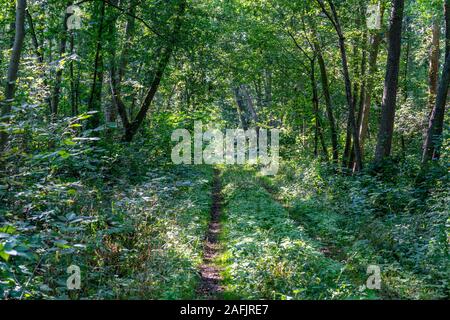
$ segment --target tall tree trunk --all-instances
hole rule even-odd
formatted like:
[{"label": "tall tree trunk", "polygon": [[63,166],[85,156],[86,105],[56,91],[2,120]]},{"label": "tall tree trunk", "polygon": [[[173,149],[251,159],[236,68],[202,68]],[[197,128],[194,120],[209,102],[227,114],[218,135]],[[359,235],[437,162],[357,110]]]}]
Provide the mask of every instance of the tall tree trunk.
[{"label": "tall tree trunk", "polygon": [[437,92],[438,84],[438,75],[439,63],[440,49],[439,45],[440,35],[440,26],[438,18],[434,18],[433,22],[432,31],[432,41],[430,51],[429,74],[428,72],[429,78],[429,109],[432,110],[434,106]]},{"label": "tall tree trunk", "polygon": [[393,0],[393,6],[391,16],[389,35],[388,57],[384,87],[381,115],[381,120],[377,139],[377,143],[375,155],[375,161],[380,162],[391,154],[391,149],[393,134],[395,115],[396,100],[397,96],[399,68],[400,61],[402,25],[404,6],[404,0]]},{"label": "tall tree trunk", "polygon": [[28,9],[26,9],[26,16],[29,29],[33,45],[35,49],[35,53],[39,63],[43,63],[44,60],[41,46],[40,46],[36,33],[32,17]]},{"label": "tall tree trunk", "polygon": [[435,104],[430,119],[426,137],[425,139],[422,162],[424,164],[433,159],[439,159],[440,155],[440,149],[442,142],[442,137],[446,104],[450,82],[450,0],[445,0],[446,39],[446,53],[447,55],[440,81]]},{"label": "tall tree trunk", "polygon": [[450,53],[450,2],[449,0],[445,0],[444,5],[444,13],[446,29],[445,30],[445,55],[447,58]]},{"label": "tall tree trunk", "polygon": [[403,80],[403,96],[405,103],[408,99],[409,93],[409,79],[408,77],[410,64],[411,56],[411,46],[410,25],[410,17],[407,16],[405,19],[404,28],[404,32],[405,34],[404,39],[406,43],[406,51],[404,59],[405,61]]},{"label": "tall tree trunk", "polygon": [[100,123],[101,101],[102,90],[104,70],[103,66],[102,43],[105,12],[106,5],[105,2],[101,2],[100,5],[98,33],[97,32],[96,46],[96,50],[94,64],[94,69],[92,85],[90,96],[88,104],[88,111],[95,112],[89,120],[89,127],[94,128],[98,127]]},{"label": "tall tree trunk", "polygon": [[[359,91],[359,98],[355,104],[355,109],[357,105],[357,110],[358,110],[356,123],[357,125],[358,134],[360,138],[360,146],[362,162],[364,160],[361,142],[360,130],[362,118],[366,87],[366,80],[367,58],[367,30],[364,30],[362,37],[362,53],[360,69],[360,81],[361,83]],[[354,149],[352,146],[351,155],[351,159],[350,163],[355,171],[354,153]]]},{"label": "tall tree trunk", "polygon": [[[74,61],[72,56],[69,67],[70,69],[70,85],[71,105],[71,112],[72,116],[76,116],[78,114],[77,95],[78,95],[76,91],[77,89],[75,85],[74,70]],[[73,29],[70,34],[70,54],[73,55],[74,53],[74,34]]]},{"label": "tall tree trunk", "polygon": [[265,107],[263,94],[262,89],[263,85],[262,84],[261,76],[258,76],[253,82],[256,94],[256,103],[257,107],[261,110]]},{"label": "tall tree trunk", "polygon": [[125,42],[123,47],[119,65],[119,81],[122,81],[125,76],[126,70],[128,63],[128,53],[132,43],[134,35],[135,29],[135,21],[134,14],[135,16],[136,6],[137,0],[132,0],[131,3],[130,10],[127,22],[126,31]]},{"label": "tall tree trunk", "polygon": [[[127,18],[127,22],[126,26],[124,42],[119,60],[118,71],[116,72],[115,62],[117,58],[116,54],[117,50],[117,46],[115,42],[112,44],[111,51],[111,66],[115,66],[110,69],[110,78],[114,78],[116,94],[120,97],[122,86],[122,81],[125,76],[126,71],[128,63],[128,55],[129,49],[132,45],[133,40],[135,31],[135,18],[136,4],[137,0],[132,0],[130,3],[129,14]],[[117,115],[118,111],[118,107],[113,95],[111,107],[108,113],[108,122],[115,122]],[[116,36],[116,27],[115,25],[117,21],[112,22],[113,27],[111,32]],[[138,66],[137,73],[139,74],[142,66]],[[130,114],[130,118],[134,115],[131,107]],[[133,103],[134,105],[135,98],[133,98]]]},{"label": "tall tree trunk", "polygon": [[[409,95],[409,74],[411,59],[411,44],[410,17],[407,16],[405,20],[404,27],[404,34],[405,32],[404,38],[406,42],[406,51],[404,60],[405,60],[404,66],[403,83],[403,100],[406,105]],[[404,133],[401,130],[399,133],[400,137],[400,141],[401,153],[402,158],[405,158],[406,154],[406,141]],[[428,117],[427,119],[426,121],[428,121]]]},{"label": "tall tree trunk", "polygon": [[315,120],[314,141],[314,157],[317,158],[318,156],[318,142],[319,136],[318,115],[318,99],[317,88],[315,82],[315,74],[314,76],[315,70],[315,61],[311,59],[311,68],[310,75],[312,91],[312,101],[313,109]]},{"label": "tall tree trunk", "polygon": [[249,123],[248,123],[246,111],[243,96],[240,89],[240,86],[236,86],[234,89],[234,92],[239,116],[241,124],[243,130],[247,130],[249,127]]},{"label": "tall tree trunk", "polygon": [[246,102],[246,106],[248,111],[249,112],[252,119],[253,125],[257,127],[256,129],[259,130],[258,125],[258,115],[254,106],[253,99],[249,91],[249,90],[248,86],[244,85],[241,86],[241,91],[244,97]]},{"label": "tall tree trunk", "polygon": [[319,138],[321,143],[323,155],[324,160],[327,162],[329,161],[328,151],[323,133],[322,125],[319,113],[317,117],[317,119],[316,126],[317,124]]},{"label": "tall tree trunk", "polygon": [[312,101],[315,118],[315,125],[314,148],[314,156],[318,158],[318,140],[320,139],[321,144],[325,160],[329,161],[328,160],[328,153],[323,135],[322,130],[320,119],[319,110],[319,99],[316,79],[315,78],[315,57],[310,60],[311,66],[310,72],[310,76],[312,91]]},{"label": "tall tree trunk", "polygon": [[[444,14],[446,26],[445,37],[445,55],[447,58],[450,53],[450,27],[448,27],[450,24],[450,2],[446,0],[445,0],[444,5]],[[449,88],[447,96],[447,100],[450,95],[450,88]]]},{"label": "tall tree trunk", "polygon": [[431,116],[424,146],[424,150],[422,160],[423,164],[433,159],[436,160],[440,158],[440,149],[442,142],[442,137],[444,121],[445,108],[450,82],[450,55],[448,55],[443,69],[435,104]]},{"label": "tall tree trunk", "polygon": [[[366,81],[367,61],[367,32],[365,32],[363,36],[363,51],[362,56],[360,74],[361,72],[361,85],[359,97],[358,110],[358,117],[357,119],[358,129],[361,125],[363,110],[364,101],[365,97],[367,80]],[[361,136],[359,132],[360,138],[360,145],[361,143]],[[362,149],[362,146],[359,147]]]},{"label": "tall tree trunk", "polygon": [[[382,39],[382,31],[378,31],[371,37],[370,44],[369,58],[368,63],[369,67],[369,71],[364,98],[359,129],[361,152],[363,155],[364,151],[364,143],[367,136],[372,94],[373,94],[374,85],[374,81],[377,70],[377,62],[380,46]],[[384,1],[381,1],[380,8],[381,21],[383,21],[384,12],[385,8]]]},{"label": "tall tree trunk", "polygon": [[[355,122],[358,129],[359,127],[360,116],[361,110],[359,107],[361,98],[360,95],[360,90],[363,90],[363,82],[365,70],[365,43],[366,29],[363,25],[363,21],[361,17],[364,17],[365,9],[360,1],[359,6],[360,14],[357,14],[356,21],[357,29],[362,29],[361,39],[356,38],[353,42],[353,99],[354,109],[357,114]],[[348,159],[348,163],[344,162],[343,166],[348,166],[349,169],[355,169],[354,156],[355,151],[353,145],[351,144],[352,130],[352,126],[348,125],[346,144],[349,143],[350,151],[347,155],[347,148],[345,148],[343,160]],[[361,64],[356,63],[361,56]],[[361,51],[361,54],[358,52]],[[359,136],[359,129],[358,134]]]},{"label": "tall tree trunk", "polygon": [[[15,27],[15,36],[9,64],[5,87],[5,98],[1,103],[1,112],[3,125],[6,125],[9,121],[10,114],[12,109],[12,104],[14,99],[21,54],[22,51],[25,33],[25,13],[27,4],[25,0],[17,0],[16,8]],[[3,152],[8,140],[8,135],[4,127],[0,133],[0,152]]]},{"label": "tall tree trunk", "polygon": [[332,1],[328,0],[331,11],[332,16],[325,7],[323,0],[317,0],[322,9],[322,10],[332,23],[338,35],[342,66],[345,83],[346,93],[347,102],[349,111],[348,119],[348,123],[352,131],[353,139],[353,143],[355,158],[355,171],[358,171],[362,169],[362,163],[358,131],[356,126],[354,97],[352,95],[352,86],[349,73],[347,58],[344,35],[343,35],[338,16],[334,5]]},{"label": "tall tree trunk", "polygon": [[[63,69],[58,67],[55,78],[55,83],[52,95],[51,102],[51,111],[53,118],[58,114],[58,110],[60,98],[61,84],[62,79]],[[67,21],[71,14],[66,12],[63,22],[62,35],[61,33],[59,52],[59,59],[63,59],[65,55],[66,51],[67,41]],[[67,8],[74,2],[71,0],[67,2]]]},{"label": "tall tree trunk", "polygon": [[[351,117],[349,116],[347,120],[347,127],[346,134],[344,151],[343,156],[343,164],[342,162],[343,167],[347,167],[350,168],[352,163],[353,163],[354,157],[352,157],[354,150],[352,146],[352,130]],[[357,65],[355,62],[353,70],[353,92],[352,90],[353,96],[353,102],[355,111],[356,113],[356,107],[358,98],[357,95],[358,89],[358,85],[356,77],[357,73]],[[355,42],[353,45],[353,58],[355,61],[357,60],[358,52],[357,44]]]},{"label": "tall tree trunk", "polygon": [[338,145],[338,138],[334,116],[329,86],[328,76],[324,59],[322,54],[321,49],[318,43],[314,41],[315,53],[316,51],[318,61],[321,78],[322,89],[325,101],[326,111],[330,129],[331,140],[332,146],[332,155],[334,163],[338,163],[339,156]]}]

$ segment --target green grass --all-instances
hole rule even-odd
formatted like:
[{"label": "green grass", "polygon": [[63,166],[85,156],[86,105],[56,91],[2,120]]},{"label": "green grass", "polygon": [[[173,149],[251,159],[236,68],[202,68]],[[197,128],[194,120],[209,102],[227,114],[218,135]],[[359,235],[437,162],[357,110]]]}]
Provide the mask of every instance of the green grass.
[{"label": "green grass", "polygon": [[277,176],[273,178],[261,177],[258,182],[271,192],[285,207],[289,212],[290,217],[303,226],[306,233],[327,248],[332,258],[341,261],[347,261],[346,275],[355,283],[365,284],[365,271],[368,265],[375,264],[380,266],[382,283],[381,290],[368,293],[373,297],[385,299],[440,299],[448,297],[448,272],[449,268],[448,251],[445,238],[445,223],[447,215],[444,202],[438,200],[445,196],[444,190],[429,199],[425,205],[420,206],[408,185],[409,181],[397,181],[393,184],[380,181],[370,176],[350,177],[340,176],[322,172],[317,164],[294,165],[285,163]]},{"label": "green grass", "polygon": [[276,202],[272,197],[259,183],[253,171],[246,171],[241,168],[233,168],[227,167],[224,172],[222,178],[224,200],[223,213],[223,234],[221,240],[225,249],[220,259],[224,277],[225,292],[224,296],[228,298],[251,299],[328,299],[368,297],[367,292],[359,292],[354,284],[345,275],[346,264],[326,257],[320,250],[320,245],[308,236],[302,227],[292,219],[280,203]]}]

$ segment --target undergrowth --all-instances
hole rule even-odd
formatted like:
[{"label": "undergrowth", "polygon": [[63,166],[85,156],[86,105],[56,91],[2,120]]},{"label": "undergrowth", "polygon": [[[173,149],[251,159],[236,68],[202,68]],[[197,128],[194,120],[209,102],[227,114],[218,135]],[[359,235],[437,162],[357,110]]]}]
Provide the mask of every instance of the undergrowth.
[{"label": "undergrowth", "polygon": [[370,297],[370,292],[359,292],[356,285],[346,275],[346,263],[337,261],[329,258],[324,255],[318,242],[308,236],[302,226],[295,222],[281,204],[273,200],[271,195],[259,184],[254,172],[227,168],[223,174],[224,214],[223,218],[224,232],[222,240],[224,244],[225,250],[220,259],[224,272],[225,296],[229,298],[258,299],[315,299],[366,298]]},{"label": "undergrowth", "polygon": [[[78,124],[89,116],[66,119],[55,125],[55,135],[44,135],[25,153],[10,152],[9,157],[15,159],[12,166],[5,168],[10,174],[1,178],[0,189],[0,299],[84,299],[88,298],[99,299],[172,299],[193,298],[199,277],[196,269],[201,260],[203,238],[206,231],[209,216],[212,169],[207,167],[171,166],[154,145],[167,136],[138,142],[130,145],[102,143],[95,136],[99,133],[85,132],[84,138],[74,138]],[[66,270],[71,264],[81,268],[81,290],[68,291],[66,282],[70,275]],[[54,152],[41,151],[42,144],[52,145]]]},{"label": "undergrowth", "polygon": [[277,177],[273,178],[262,177],[260,183],[270,189],[289,211],[291,217],[304,227],[307,233],[321,243],[333,258],[341,261],[346,259],[351,261],[348,265],[348,272],[358,274],[364,273],[368,265],[378,265],[381,269],[381,289],[375,293],[377,297],[387,299],[444,299],[449,297],[448,217],[449,204],[448,175],[443,175],[434,180],[433,186],[427,186],[428,197],[423,198],[423,191],[416,186],[414,169],[404,163],[399,166],[387,177],[369,171],[353,177],[337,174],[317,163],[285,163]]}]

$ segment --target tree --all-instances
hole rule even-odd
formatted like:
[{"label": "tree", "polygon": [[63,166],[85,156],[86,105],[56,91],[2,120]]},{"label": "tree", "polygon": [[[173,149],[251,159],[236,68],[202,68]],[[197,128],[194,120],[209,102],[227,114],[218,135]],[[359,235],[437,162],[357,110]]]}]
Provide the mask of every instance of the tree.
[{"label": "tree", "polygon": [[[375,83],[375,75],[377,71],[377,64],[381,41],[382,41],[382,29],[374,33],[370,38],[370,45],[368,62],[368,66],[369,70],[367,80],[365,92],[362,98],[363,102],[359,127],[359,131],[361,150],[362,154],[364,154],[364,145],[366,137],[367,137],[369,120],[373,91]],[[383,21],[385,6],[384,1],[381,1],[380,6],[380,21]]]},{"label": "tree", "polygon": [[[119,58],[118,68],[118,72],[115,71],[116,67],[116,59],[118,58],[116,54],[117,48],[116,38],[117,36],[116,19],[110,23],[110,33],[111,41],[110,45],[111,61],[110,63],[112,67],[110,71],[110,77],[116,77],[115,82],[117,91],[120,96],[121,90],[121,84],[126,72],[129,57],[128,56],[130,48],[131,47],[135,31],[135,14],[136,10],[137,0],[132,0],[130,3],[125,30],[125,36],[124,43],[121,54]],[[118,109],[113,97],[112,101],[111,106],[107,112],[107,122],[115,122],[116,120]]]},{"label": "tree", "polygon": [[399,67],[400,61],[402,24],[404,7],[404,0],[393,0],[393,5],[391,13],[388,41],[388,56],[382,103],[381,117],[379,130],[377,139],[377,143],[375,155],[375,160],[378,164],[380,162],[391,154],[391,149],[393,134],[398,84]]},{"label": "tree", "polygon": [[93,70],[93,77],[91,90],[88,105],[88,110],[91,112],[95,112],[90,119],[89,124],[89,128],[95,128],[99,126],[100,122],[101,101],[102,91],[102,87],[104,75],[103,60],[102,48],[104,23],[105,17],[106,4],[103,0],[99,5],[98,11],[99,19],[98,25],[97,36],[95,42],[95,54]]},{"label": "tree", "polygon": [[120,93],[117,89],[117,81],[116,72],[113,68],[111,75],[111,86],[114,102],[117,106],[120,117],[124,126],[125,132],[123,140],[130,143],[144,120],[157,91],[163,76],[165,70],[169,62],[178,40],[182,25],[182,21],[186,8],[186,0],[180,0],[177,5],[172,31],[167,43],[161,52],[155,71],[153,79],[151,83],[139,110],[134,120],[130,121],[127,114],[126,107],[120,96]]},{"label": "tree", "polygon": [[432,39],[430,51],[429,74],[429,107],[431,111],[433,108],[436,96],[438,84],[438,75],[439,63],[440,49],[439,45],[440,35],[440,27],[439,20],[436,16],[433,20],[432,31]]},{"label": "tree", "polygon": [[[328,153],[323,135],[322,130],[319,112],[319,97],[316,78],[315,69],[316,62],[318,54],[316,49],[312,42],[308,38],[306,39],[311,49],[314,53],[312,57],[302,47],[295,38],[292,33],[288,32],[295,45],[303,54],[310,64],[309,68],[302,63],[302,65],[308,72],[310,76],[310,80],[312,93],[311,101],[312,101],[315,125],[314,136],[314,156],[317,157],[318,155],[318,141],[320,137],[320,140],[324,156],[324,157],[328,162]],[[323,58],[320,53],[320,56],[324,65]],[[333,121],[333,131],[334,129],[334,119]],[[335,153],[333,147],[333,156]],[[335,159],[337,162],[337,154]],[[326,70],[325,75],[326,77]],[[333,140],[333,134],[332,137]]]},{"label": "tree", "polygon": [[430,117],[429,124],[426,136],[423,150],[422,163],[424,164],[433,159],[440,159],[440,149],[442,142],[442,138],[444,123],[445,109],[450,83],[450,0],[446,0],[444,9],[445,13],[446,33],[446,60],[443,68],[438,90],[435,104]]},{"label": "tree", "polygon": [[[355,171],[358,171],[362,169],[362,162],[358,131],[356,124],[355,113],[355,101],[352,92],[352,86],[349,73],[345,43],[345,38],[341,28],[339,18],[335,7],[332,1],[328,0],[328,3],[331,11],[331,15],[326,8],[323,0],[317,0],[323,12],[331,22],[339,38],[339,46],[341,58],[343,75],[345,83],[346,95],[348,107],[348,117],[347,130],[351,130],[353,137],[353,144],[355,159]],[[346,164],[348,160],[344,158],[344,163]]]},{"label": "tree", "polygon": [[[5,98],[1,103],[1,112],[3,125],[8,124],[10,115],[12,109],[11,107],[14,100],[16,86],[16,82],[18,74],[20,59],[22,51],[25,34],[25,29],[24,22],[25,24],[26,7],[27,5],[26,0],[18,0],[16,6],[15,31],[15,36],[9,64],[5,87]],[[2,128],[2,132],[0,134],[0,151],[4,151],[8,139],[8,135],[5,131],[5,128]]]},{"label": "tree", "polygon": [[[61,84],[63,72],[63,67],[58,67],[55,78],[55,82],[52,95],[51,102],[51,113],[54,118],[58,113],[58,109],[60,100]],[[67,22],[71,14],[67,12],[64,17],[60,36],[59,55],[59,59],[61,60],[65,58],[67,43],[67,32],[68,28],[67,26]],[[68,8],[74,1],[70,0],[66,3]]]},{"label": "tree", "polygon": [[327,117],[330,130],[330,134],[332,150],[332,154],[333,162],[337,164],[339,159],[339,152],[338,137],[332,103],[329,85],[329,80],[324,58],[323,59],[322,49],[319,43],[316,39],[318,38],[316,28],[312,25],[314,39],[312,41],[312,48],[315,52],[317,59],[319,65],[320,77],[325,104]]}]

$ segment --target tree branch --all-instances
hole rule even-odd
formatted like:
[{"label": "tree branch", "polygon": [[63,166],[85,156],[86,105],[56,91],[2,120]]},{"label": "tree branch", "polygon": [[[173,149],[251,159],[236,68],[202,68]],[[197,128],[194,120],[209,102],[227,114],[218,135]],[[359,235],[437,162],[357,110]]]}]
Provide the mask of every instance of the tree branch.
[{"label": "tree branch", "polygon": [[80,5],[86,2],[98,1],[102,1],[106,4],[135,19],[141,22],[142,23],[151,31],[156,35],[160,37],[163,36],[158,32],[156,31],[154,27],[149,24],[143,19],[137,16],[132,14],[126,9],[124,9],[114,4],[107,0],[83,0],[73,4],[79,6]]}]

